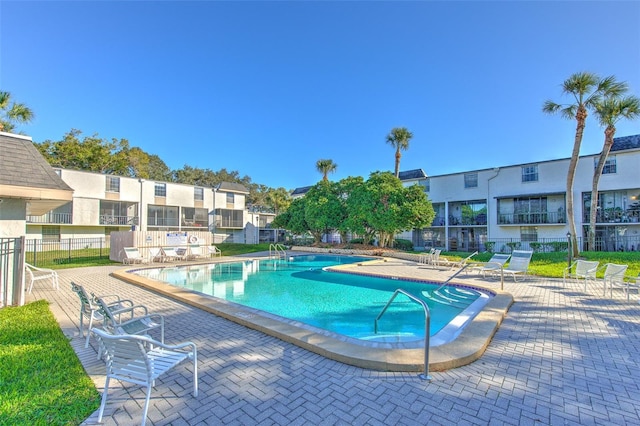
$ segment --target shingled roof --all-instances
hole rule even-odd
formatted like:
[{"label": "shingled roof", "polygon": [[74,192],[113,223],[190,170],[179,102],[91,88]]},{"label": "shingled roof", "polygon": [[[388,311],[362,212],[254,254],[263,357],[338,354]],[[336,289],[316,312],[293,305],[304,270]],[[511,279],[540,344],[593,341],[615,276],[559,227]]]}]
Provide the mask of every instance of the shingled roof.
[{"label": "shingled roof", "polygon": [[408,180],[424,179],[427,178],[427,174],[421,169],[414,169],[412,170],[404,171],[400,171],[398,175],[399,179],[403,181]]},{"label": "shingled roof", "polygon": [[630,136],[626,136],[622,137],[614,138],[614,142],[612,146],[611,151],[620,151],[630,149],[640,149],[640,135],[632,135]]},{"label": "shingled roof", "polygon": [[23,136],[0,132],[0,198],[19,198],[28,200],[28,215],[41,215],[72,200],[73,189],[67,185],[47,162],[33,144],[31,138]]},{"label": "shingled roof", "polygon": [[251,192],[243,185],[238,183],[228,182],[222,182],[215,188],[218,190],[222,190],[228,192],[232,192],[249,194]]}]

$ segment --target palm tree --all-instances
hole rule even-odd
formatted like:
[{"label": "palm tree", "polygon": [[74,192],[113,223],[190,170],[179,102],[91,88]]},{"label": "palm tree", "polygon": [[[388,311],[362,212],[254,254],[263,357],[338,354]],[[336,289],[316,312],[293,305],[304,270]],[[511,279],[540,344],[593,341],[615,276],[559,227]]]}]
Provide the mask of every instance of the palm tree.
[{"label": "palm tree", "polygon": [[401,150],[407,150],[409,146],[409,142],[413,135],[409,130],[404,127],[398,128],[393,128],[386,138],[386,142],[393,146],[396,150],[395,157],[395,176],[399,178],[399,169],[401,154]]},{"label": "palm tree", "polygon": [[558,104],[548,100],[543,105],[543,112],[551,114],[559,113],[562,118],[573,120],[575,119],[577,123],[572,154],[570,160],[567,176],[566,195],[567,219],[571,236],[572,255],[576,258],[579,254],[579,248],[577,242],[577,235],[574,215],[573,194],[573,186],[580,150],[581,143],[588,113],[603,97],[612,96],[618,96],[626,90],[626,84],[617,82],[613,75],[602,79],[595,74],[587,72],[580,72],[572,75],[563,82],[563,94],[572,96],[575,102],[571,104]]},{"label": "palm tree", "polygon": [[333,173],[337,170],[337,165],[330,159],[321,159],[316,162],[316,167],[317,171],[323,175],[323,180],[326,181],[328,180],[328,173]]},{"label": "palm tree", "polygon": [[595,250],[595,227],[597,215],[598,188],[599,180],[608,156],[614,141],[614,137],[616,130],[615,124],[623,118],[631,120],[640,116],[640,98],[633,96],[625,97],[610,97],[597,104],[594,111],[601,125],[605,126],[603,150],[600,154],[597,165],[595,169],[592,184],[589,230],[588,231],[588,246],[589,250]]},{"label": "palm tree", "polygon": [[8,92],[0,91],[0,109],[1,113],[0,120],[0,131],[9,132],[13,132],[15,128],[15,123],[28,123],[34,118],[34,114],[26,105],[17,103],[11,103],[11,94]]}]

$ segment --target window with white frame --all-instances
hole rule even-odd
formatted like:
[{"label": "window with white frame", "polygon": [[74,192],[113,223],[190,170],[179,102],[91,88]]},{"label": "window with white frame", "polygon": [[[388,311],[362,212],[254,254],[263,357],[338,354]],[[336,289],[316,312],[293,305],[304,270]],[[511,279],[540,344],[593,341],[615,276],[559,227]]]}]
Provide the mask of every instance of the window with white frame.
[{"label": "window with white frame", "polygon": [[474,188],[478,187],[478,174],[476,173],[465,173],[464,176],[464,187],[467,188]]},{"label": "window with white frame", "polygon": [[120,191],[120,177],[106,176],[106,191],[109,192],[119,193]]},{"label": "window with white frame", "polygon": [[194,190],[194,200],[197,201],[203,201],[204,199],[204,188],[199,187],[195,187]]},{"label": "window with white frame", "polygon": [[155,185],[154,195],[157,197],[166,197],[166,184],[164,183],[160,183],[156,182]]},{"label": "window with white frame", "polygon": [[522,182],[534,182],[538,181],[538,166],[536,165],[530,165],[526,166],[522,166]]},{"label": "window with white frame", "polygon": [[226,196],[226,202],[228,207],[232,207],[234,204],[235,200],[234,193],[227,193]]},{"label": "window with white frame", "polygon": [[[610,154],[605,162],[602,172],[602,174],[610,174],[617,173],[616,155],[611,156]],[[597,156],[595,159],[594,157],[594,170],[597,166],[598,160]]]}]

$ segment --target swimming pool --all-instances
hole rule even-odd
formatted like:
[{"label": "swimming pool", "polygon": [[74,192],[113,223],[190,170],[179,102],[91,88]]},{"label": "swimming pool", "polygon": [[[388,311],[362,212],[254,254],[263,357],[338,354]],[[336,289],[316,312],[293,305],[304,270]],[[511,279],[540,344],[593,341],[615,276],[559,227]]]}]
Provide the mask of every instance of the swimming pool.
[{"label": "swimming pool", "polygon": [[324,269],[331,266],[359,263],[371,259],[359,257],[330,255],[301,255],[284,259],[254,259],[238,262],[156,268],[131,271],[140,276],[211,296],[302,323],[312,327],[360,340],[392,343],[422,342],[425,334],[423,308],[403,295],[399,295],[379,322],[378,332],[374,332],[374,321],[395,291],[400,288],[424,300],[430,308],[432,345],[436,346],[453,340],[460,332],[463,326],[486,304],[490,297],[489,293],[459,286],[449,286],[441,289],[440,284],[378,277],[356,274],[347,274]]}]

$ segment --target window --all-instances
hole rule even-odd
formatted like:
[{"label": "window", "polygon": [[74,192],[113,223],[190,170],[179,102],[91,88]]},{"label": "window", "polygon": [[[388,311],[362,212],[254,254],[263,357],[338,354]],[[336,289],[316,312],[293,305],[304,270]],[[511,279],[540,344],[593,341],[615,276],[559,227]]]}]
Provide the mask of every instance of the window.
[{"label": "window", "polygon": [[428,178],[423,181],[424,191],[426,192],[430,192],[430,179]]},{"label": "window", "polygon": [[164,183],[155,183],[155,190],[154,195],[157,197],[166,197],[166,184]]},{"label": "window", "polygon": [[227,193],[226,196],[226,202],[228,207],[233,207],[235,198],[234,195],[234,193]]},{"label": "window", "polygon": [[521,227],[520,229],[521,241],[526,242],[534,242],[538,240],[537,229],[537,227]]},{"label": "window", "polygon": [[474,188],[478,187],[478,174],[476,173],[465,173],[464,176],[464,187],[467,188]]},{"label": "window", "polygon": [[[617,168],[616,159],[615,155],[611,156],[608,156],[607,160],[605,162],[602,172],[602,174],[612,174],[617,172]],[[594,169],[597,168],[598,158],[594,158]]]},{"label": "window", "polygon": [[522,182],[534,182],[538,181],[538,166],[536,165],[531,165],[527,166],[523,166],[522,169]]},{"label": "window", "polygon": [[199,187],[195,187],[194,190],[194,200],[197,201],[203,201],[204,199],[204,188]]},{"label": "window", "polygon": [[118,177],[107,176],[106,179],[106,191],[109,192],[119,193],[120,191],[120,178]]},{"label": "window", "polygon": [[42,237],[43,241],[52,242],[52,241],[59,242],[60,240],[60,226],[43,226],[42,231]]}]

